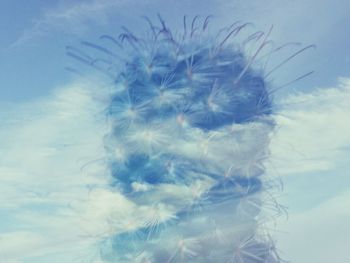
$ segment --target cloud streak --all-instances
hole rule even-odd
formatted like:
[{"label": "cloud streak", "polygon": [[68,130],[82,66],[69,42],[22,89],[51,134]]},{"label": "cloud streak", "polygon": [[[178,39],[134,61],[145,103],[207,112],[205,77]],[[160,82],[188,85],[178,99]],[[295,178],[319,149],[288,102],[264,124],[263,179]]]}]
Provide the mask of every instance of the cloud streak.
[{"label": "cloud streak", "polygon": [[80,34],[88,29],[89,29],[88,22],[93,22],[96,24],[106,24],[106,22],[111,10],[115,10],[116,7],[122,7],[124,4],[130,2],[123,0],[91,0],[89,1],[77,1],[76,3],[72,4],[63,3],[46,10],[43,15],[34,21],[31,27],[27,28],[20,36],[9,48],[13,48],[25,44],[38,37],[45,36],[57,31],[67,33]]}]

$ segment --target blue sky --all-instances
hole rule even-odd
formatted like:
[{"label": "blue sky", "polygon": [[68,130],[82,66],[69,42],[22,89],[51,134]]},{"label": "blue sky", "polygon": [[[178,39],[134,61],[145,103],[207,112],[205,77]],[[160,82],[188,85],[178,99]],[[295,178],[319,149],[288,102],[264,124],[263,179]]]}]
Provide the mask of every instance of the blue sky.
[{"label": "blue sky", "polygon": [[159,11],[173,25],[180,25],[182,14],[214,14],[218,23],[240,20],[253,22],[258,29],[267,30],[271,24],[275,26],[271,38],[277,43],[300,42],[306,45],[311,44],[316,44],[318,49],[308,52],[279,72],[278,77],[286,81],[294,76],[289,72],[301,75],[310,70],[314,70],[315,74],[311,77],[298,84],[298,88],[308,89],[327,86],[335,84],[339,76],[349,76],[350,55],[346,52],[350,30],[346,25],[350,21],[347,13],[350,3],[345,0],[328,1],[270,0],[262,2],[254,0],[246,1],[176,1],[169,6],[166,1],[144,1],[137,4],[133,1],[62,1],[57,0],[49,1],[41,1],[37,0],[28,2],[4,0],[0,4],[0,18],[1,32],[0,39],[1,101],[15,101],[26,100],[49,93],[53,89],[67,82],[71,76],[64,71],[64,67],[71,62],[65,55],[64,45],[76,43],[78,39],[85,39],[94,41],[103,33],[116,34],[122,24],[126,24],[132,27],[143,21],[139,18],[145,14],[153,16]]},{"label": "blue sky", "polygon": [[[268,172],[282,177],[286,188],[279,200],[289,206],[289,220],[282,219],[278,220],[281,233],[276,235],[282,255],[293,262],[303,263],[316,262],[322,263],[350,261],[344,251],[349,243],[350,213],[346,204],[350,201],[350,180],[346,171],[350,168],[348,161],[350,144],[348,119],[350,115],[350,53],[348,49],[350,42],[350,2],[346,0],[325,1],[303,0],[230,1],[226,0],[198,1],[165,1],[147,0],[139,2],[129,0],[73,1],[54,0],[50,1],[39,0],[25,1],[1,0],[0,8],[0,112],[3,122],[0,126],[0,178],[2,187],[0,197],[5,205],[0,206],[0,256],[7,258],[9,262],[51,262],[45,255],[56,255],[57,262],[63,262],[73,254],[78,255],[79,251],[68,251],[64,243],[73,244],[81,234],[72,226],[79,223],[89,234],[92,226],[64,209],[68,201],[75,209],[85,211],[82,217],[94,221],[93,228],[105,229],[103,221],[114,208],[105,204],[121,201],[122,197],[106,192],[93,193],[92,197],[88,194],[85,185],[104,184],[106,178],[90,176],[101,172],[103,168],[96,164],[83,176],[80,172],[81,165],[86,160],[97,159],[103,151],[99,142],[104,133],[105,126],[93,118],[95,112],[104,108],[98,102],[92,101],[90,95],[97,93],[94,87],[84,88],[84,84],[66,71],[63,67],[77,64],[65,55],[65,45],[78,45],[80,40],[96,41],[103,32],[116,35],[124,24],[136,31],[140,31],[141,15],[153,17],[160,11],[171,26],[179,26],[184,13],[190,16],[196,14],[214,14],[216,25],[225,24],[238,20],[253,22],[255,28],[267,31],[270,26],[275,25],[271,37],[276,43],[300,42],[304,45],[315,44],[318,48],[307,51],[276,72],[273,77],[275,84],[284,83],[311,70],[316,73],[278,93],[276,103],[284,107],[277,118],[279,127],[271,146],[272,157],[271,166],[266,167]],[[52,223],[53,215],[68,215],[71,220],[64,221],[57,218]],[[93,242],[89,240],[79,244],[82,251],[90,247]],[[280,52],[270,63],[281,61],[287,53]],[[25,207],[25,213],[12,217],[18,207]],[[51,238],[60,233],[75,233],[56,240]],[[97,214],[93,213],[102,203],[106,206]],[[42,218],[34,224],[32,217],[37,218],[38,214]],[[22,256],[15,252],[18,248],[22,248]],[[40,234],[50,229],[46,238]],[[58,143],[63,140],[68,143],[63,146]],[[81,117],[79,124],[75,122],[77,116]],[[57,230],[53,231],[49,224],[54,225]],[[306,239],[315,244],[303,243]],[[117,209],[127,210],[126,205]],[[37,249],[44,246],[44,252]],[[62,183],[62,173],[66,183]]]}]

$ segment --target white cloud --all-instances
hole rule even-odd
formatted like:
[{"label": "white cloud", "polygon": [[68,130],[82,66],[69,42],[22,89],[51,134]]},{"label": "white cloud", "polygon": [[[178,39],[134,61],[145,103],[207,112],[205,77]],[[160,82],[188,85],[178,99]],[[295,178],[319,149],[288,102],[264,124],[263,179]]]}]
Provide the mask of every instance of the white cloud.
[{"label": "white cloud", "polygon": [[347,248],[350,243],[350,212],[349,208],[350,192],[345,190],[350,181],[347,175],[349,166],[348,162],[350,154],[350,138],[349,134],[350,124],[348,120],[350,115],[350,79],[340,79],[338,87],[323,89],[319,89],[309,93],[301,93],[293,95],[280,102],[278,106],[282,109],[277,117],[278,128],[273,138],[271,147],[272,155],[272,165],[268,168],[271,173],[275,167],[279,174],[286,177],[284,204],[289,206],[289,220],[278,219],[278,229],[282,231],[275,235],[278,241],[276,246],[281,252],[282,257],[291,262],[305,263],[314,262],[320,263],[339,262],[350,262],[350,258]]},{"label": "white cloud", "polygon": [[292,175],[310,172],[329,171],[342,164],[346,161],[349,155],[350,139],[349,133],[350,127],[350,122],[348,121],[350,114],[350,80],[341,78],[339,87],[326,89],[321,89],[308,93],[302,93],[293,95],[278,103],[277,107],[282,109],[276,117],[277,123],[277,129],[276,133],[273,137],[271,148],[272,156],[272,163],[281,175]]},{"label": "white cloud", "polygon": [[[77,83],[57,91],[52,97],[24,104],[17,104],[1,110],[2,125],[0,131],[0,214],[0,256],[10,262],[39,262],[40,258],[55,254],[69,257],[56,262],[71,262],[74,257],[92,257],[97,248],[97,242],[112,231],[108,219],[126,211],[132,211],[133,204],[128,202],[118,193],[108,189],[108,172],[103,161],[104,153],[102,139],[107,130],[107,124],[100,116],[104,106],[94,98],[93,91],[85,84]],[[104,92],[100,88],[99,93]]]},{"label": "white cloud", "polygon": [[18,259],[18,249],[21,248],[21,253],[25,254],[37,249],[45,244],[45,241],[43,237],[37,234],[30,232],[12,232],[10,233],[0,234],[0,254],[1,258],[7,262],[20,262]]}]

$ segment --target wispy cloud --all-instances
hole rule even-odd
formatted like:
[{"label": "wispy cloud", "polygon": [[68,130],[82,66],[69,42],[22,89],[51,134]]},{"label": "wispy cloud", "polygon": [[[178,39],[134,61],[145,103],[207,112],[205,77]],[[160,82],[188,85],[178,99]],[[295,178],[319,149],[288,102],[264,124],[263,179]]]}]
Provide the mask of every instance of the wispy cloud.
[{"label": "wispy cloud", "polygon": [[277,119],[279,129],[277,131],[272,142],[272,166],[270,170],[277,168],[278,173],[288,180],[285,186],[286,197],[283,201],[289,206],[289,220],[281,219],[277,227],[283,232],[277,235],[277,245],[283,257],[292,262],[304,263],[313,262],[323,263],[334,262],[348,262],[350,258],[345,245],[350,244],[350,211],[347,206],[350,194],[347,190],[350,185],[350,181],[348,177],[350,149],[350,138],[349,134],[350,124],[348,120],[350,115],[350,79],[340,79],[338,86],[333,88],[319,89],[309,93],[299,93],[289,97],[279,103],[282,109]]},{"label": "wispy cloud", "polygon": [[[56,254],[60,255],[57,262],[73,262],[72,258],[93,257],[97,242],[111,231],[108,220],[128,211],[132,211],[132,204],[126,202],[121,195],[108,189],[108,176],[104,163],[100,160],[104,154],[102,139],[107,127],[104,121],[97,117],[104,107],[92,95],[87,86],[77,83],[57,91],[52,97],[25,104],[16,104],[7,109],[1,108],[2,125],[0,131],[1,135],[0,144],[0,201],[0,253],[1,259],[10,262],[40,262],[39,259]],[[55,262],[46,258],[43,262]]]},{"label": "wispy cloud", "polygon": [[282,175],[287,175],[303,174],[309,172],[330,171],[346,160],[349,155],[350,143],[349,131],[350,129],[350,124],[347,120],[350,115],[350,79],[340,79],[339,86],[334,88],[316,90],[310,93],[301,93],[290,96],[286,99],[279,102],[277,106],[282,109],[277,117],[278,130],[273,138],[272,149],[272,162]]},{"label": "wispy cloud", "polygon": [[23,32],[20,36],[9,48],[12,48],[26,43],[38,37],[48,35],[56,32],[65,33],[75,33],[73,34],[81,33],[89,29],[88,22],[90,22],[106,24],[109,13],[117,7],[121,7],[126,3],[131,2],[124,0],[87,0],[89,1],[63,2],[60,5],[54,6],[46,10],[41,16],[36,19],[32,25]]}]

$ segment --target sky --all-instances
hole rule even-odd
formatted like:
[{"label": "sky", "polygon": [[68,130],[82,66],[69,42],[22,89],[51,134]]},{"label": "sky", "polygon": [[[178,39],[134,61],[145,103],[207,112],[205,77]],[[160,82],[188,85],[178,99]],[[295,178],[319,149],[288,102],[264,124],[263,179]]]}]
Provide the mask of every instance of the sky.
[{"label": "sky", "polygon": [[345,0],[327,1],[276,0],[260,1],[255,0],[241,1],[208,0],[204,1],[176,1],[170,5],[165,1],[148,0],[140,2],[123,0],[83,1],[64,1],[60,0],[46,1],[35,0],[25,3],[18,1],[2,0],[0,4],[0,62],[2,83],[1,88],[1,101],[21,101],[49,94],[51,90],[63,85],[70,80],[70,75],[66,73],[64,69],[71,61],[65,55],[65,45],[75,44],[81,39],[95,41],[101,34],[117,32],[124,23],[131,28],[137,29],[136,25],[143,22],[141,15],[155,16],[159,12],[166,18],[169,24],[180,26],[182,15],[211,14],[216,16],[215,23],[222,24],[239,20],[252,22],[257,29],[267,31],[270,26],[275,25],[271,37],[276,43],[299,42],[305,45],[314,44],[318,47],[311,52],[306,52],[295,61],[278,72],[279,84],[294,78],[292,71],[296,77],[311,70],[315,71],[314,75],[298,84],[299,89],[311,89],[315,87],[324,87],[336,84],[339,76],[349,76],[350,57],[346,52],[350,28],[345,26],[349,20],[347,12],[349,3]]},{"label": "sky", "polygon": [[[126,25],[134,31],[140,32],[141,16],[146,15],[155,18],[158,11],[173,27],[180,27],[183,14],[188,16],[214,14],[214,25],[226,25],[238,20],[252,22],[256,29],[266,31],[273,25],[273,30],[270,37],[277,44],[300,42],[303,46],[316,45],[289,62],[273,74],[271,82],[277,86],[286,83],[310,71],[315,71],[312,75],[278,91],[275,100],[278,111],[276,118],[278,126],[271,143],[271,161],[267,164],[266,173],[280,177],[285,185],[279,201],[288,207],[288,217],[278,218],[275,236],[280,254],[291,262],[304,263],[350,262],[346,249],[350,241],[350,180],[348,175],[350,148],[349,124],[350,108],[350,55],[348,51],[350,31],[349,1],[258,0],[235,1],[231,0],[191,0],[165,1],[147,0],[140,2],[130,0],[70,1],[58,0],[46,1],[42,0],[22,1],[1,0],[0,6],[0,114],[2,121],[0,128],[0,257],[7,262],[69,262],[72,257],[78,258],[88,250],[92,252],[89,258],[94,258],[93,244],[97,236],[108,234],[106,219],[127,212],[130,207],[119,193],[108,191],[91,191],[94,185],[106,185],[103,165],[98,160],[103,154],[102,138],[107,128],[103,120],[96,117],[104,106],[98,92],[104,93],[104,87],[96,87],[96,82],[87,82],[66,71],[64,67],[79,66],[64,53],[67,45],[78,46],[81,40],[96,41],[103,34],[117,35],[122,25]],[[277,63],[290,54],[290,49],[278,53],[269,63]]]}]

